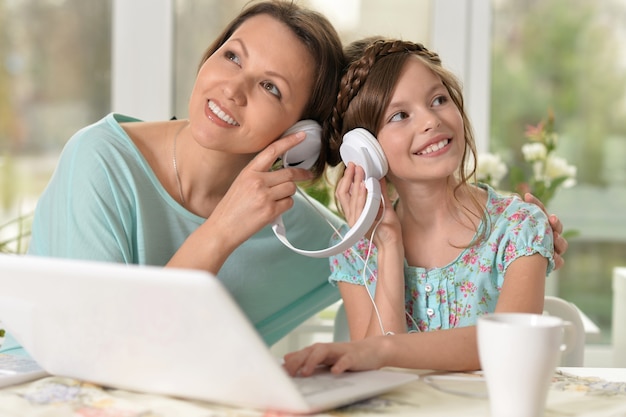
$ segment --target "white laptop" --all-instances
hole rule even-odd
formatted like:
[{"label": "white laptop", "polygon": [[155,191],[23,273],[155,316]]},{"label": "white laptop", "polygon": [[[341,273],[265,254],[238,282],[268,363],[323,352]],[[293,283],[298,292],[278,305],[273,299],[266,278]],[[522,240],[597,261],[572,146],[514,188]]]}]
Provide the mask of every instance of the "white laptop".
[{"label": "white laptop", "polygon": [[[416,379],[418,375],[393,371],[352,372],[336,375],[324,372],[311,378],[290,378],[220,281],[210,274],[202,271],[55,259],[29,256],[0,255],[0,319],[12,334],[47,373],[85,380],[112,387],[207,401],[241,407],[304,414],[332,409],[385,392]],[[299,389],[298,380],[305,382],[311,395],[304,395]],[[324,389],[314,386],[314,377],[323,379]]]}]

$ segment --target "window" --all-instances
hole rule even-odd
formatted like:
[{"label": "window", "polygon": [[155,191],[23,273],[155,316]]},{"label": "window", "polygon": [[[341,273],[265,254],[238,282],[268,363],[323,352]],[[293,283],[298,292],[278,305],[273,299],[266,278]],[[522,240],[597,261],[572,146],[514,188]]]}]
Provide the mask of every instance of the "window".
[{"label": "window", "polygon": [[612,294],[611,285],[613,267],[623,265],[626,260],[626,126],[626,2],[613,0],[590,2],[583,0],[520,1],[493,0],[493,9],[490,150],[501,153],[511,164],[521,161],[520,147],[526,125],[537,124],[550,109],[554,112],[556,128],[560,136],[557,153],[578,168],[578,184],[573,188],[560,190],[548,209],[560,216],[566,229],[577,229],[581,235],[571,239],[564,268],[558,271],[558,282],[550,284],[556,294],[576,304],[601,328],[601,343],[609,343],[611,339]]},{"label": "window", "polygon": [[[428,44],[430,39],[429,35],[431,10],[430,1],[398,0],[382,2],[375,0],[308,0],[299,3],[319,11],[326,15],[337,30],[345,43],[365,36],[380,35],[395,37],[402,37]],[[227,1],[219,0],[200,1],[196,0],[174,0],[175,8],[175,45],[174,49],[175,73],[174,113],[179,117],[186,117],[188,100],[194,81],[199,62],[205,50],[217,36],[223,28],[250,1],[246,0]]]},{"label": "window", "polygon": [[53,170],[63,144],[77,129],[96,120],[110,109],[110,99],[111,1],[61,0],[0,1],[0,250],[16,250],[15,241],[4,244],[19,232],[15,223],[2,227],[10,220],[32,211],[37,197],[45,186]]}]

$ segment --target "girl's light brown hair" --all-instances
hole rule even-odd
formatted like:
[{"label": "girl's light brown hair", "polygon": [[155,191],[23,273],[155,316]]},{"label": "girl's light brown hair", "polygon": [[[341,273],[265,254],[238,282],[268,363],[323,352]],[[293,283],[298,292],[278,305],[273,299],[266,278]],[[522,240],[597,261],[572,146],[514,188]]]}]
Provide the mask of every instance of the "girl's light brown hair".
[{"label": "girl's light brown hair", "polygon": [[[346,47],[346,54],[349,60],[349,64],[342,78],[335,106],[329,124],[328,132],[331,150],[328,159],[329,165],[334,166],[341,163],[339,151],[344,133],[357,127],[365,128],[376,136],[382,126],[384,112],[387,108],[403,68],[408,59],[416,57],[428,68],[440,78],[461,115],[464,125],[465,148],[461,163],[456,173],[451,191],[455,199],[459,201],[457,194],[474,177],[477,151],[470,121],[465,111],[461,84],[452,72],[443,67],[442,62],[438,54],[429,50],[421,44],[399,40],[389,40],[378,37],[358,41]],[[471,192],[474,209],[467,209],[472,217],[488,220],[478,201]],[[480,235],[484,236],[485,228]]]}]

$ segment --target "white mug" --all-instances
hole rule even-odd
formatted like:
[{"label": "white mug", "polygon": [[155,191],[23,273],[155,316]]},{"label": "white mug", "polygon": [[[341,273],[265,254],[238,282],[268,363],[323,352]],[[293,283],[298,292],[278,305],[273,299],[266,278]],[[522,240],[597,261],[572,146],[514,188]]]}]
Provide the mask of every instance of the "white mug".
[{"label": "white mug", "polygon": [[[492,417],[541,417],[544,413],[549,388],[562,352],[567,351],[572,342],[575,330],[571,324],[558,317],[526,313],[492,313],[480,317],[477,322],[477,336],[479,356],[487,387],[490,407]],[[569,343],[563,343],[565,331]]]}]

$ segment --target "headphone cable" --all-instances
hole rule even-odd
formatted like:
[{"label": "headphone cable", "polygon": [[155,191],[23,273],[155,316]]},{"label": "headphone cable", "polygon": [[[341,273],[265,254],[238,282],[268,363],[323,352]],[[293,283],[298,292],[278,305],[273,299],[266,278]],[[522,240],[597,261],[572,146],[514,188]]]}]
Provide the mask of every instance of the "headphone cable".
[{"label": "headphone cable", "polygon": [[[370,299],[380,327],[381,331],[383,335],[393,335],[393,332],[386,332],[383,325],[381,316],[370,289],[367,283],[366,276],[366,272],[376,279],[376,275],[369,266],[369,260],[373,245],[373,238],[377,228],[382,222],[386,209],[385,199],[381,198],[383,208],[383,212],[381,216],[377,221],[370,235],[366,258],[364,259],[352,246],[350,249],[351,253],[363,262],[364,265],[361,279]],[[327,223],[342,240],[344,236],[338,229],[313,203],[310,196],[297,187],[296,190],[305,200]],[[411,321],[415,327],[416,331],[409,331],[409,333],[414,332],[420,332],[419,328],[413,317],[405,310],[405,314]]]}]

